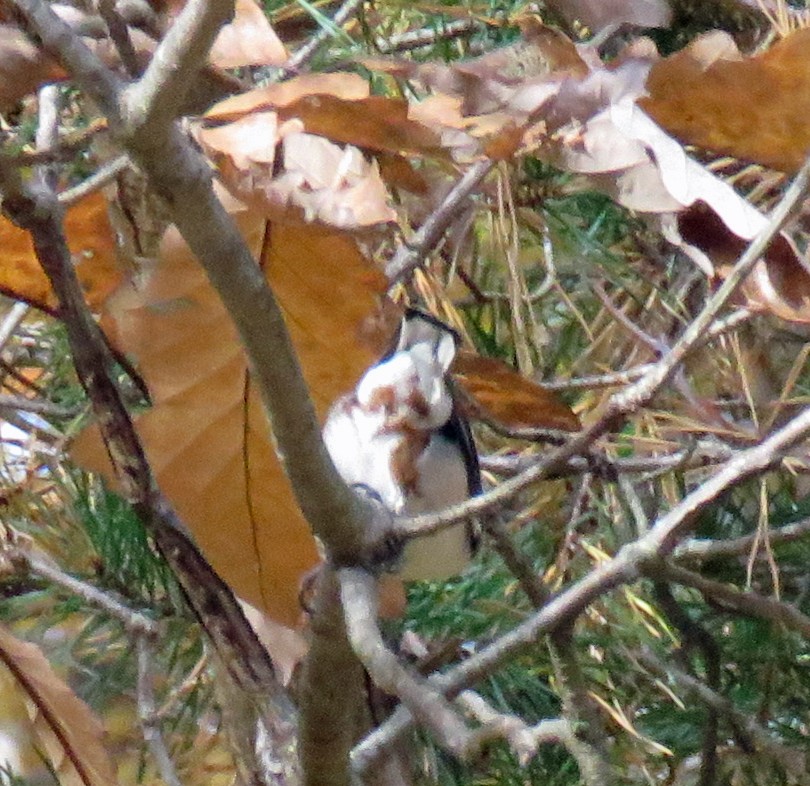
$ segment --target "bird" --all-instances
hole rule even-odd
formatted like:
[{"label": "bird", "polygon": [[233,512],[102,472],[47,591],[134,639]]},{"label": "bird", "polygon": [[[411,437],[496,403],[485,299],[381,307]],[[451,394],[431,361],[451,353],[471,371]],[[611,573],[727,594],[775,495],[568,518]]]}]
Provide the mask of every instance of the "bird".
[{"label": "bird", "polygon": [[[339,398],[329,410],[323,430],[324,443],[338,472],[348,485],[374,495],[392,514],[404,516],[435,512],[468,499],[482,491],[478,457],[468,421],[459,409],[449,371],[459,344],[459,335],[444,322],[418,309],[409,308],[403,316],[398,335],[389,350],[364,374],[353,391]],[[477,549],[477,535],[473,523],[462,522],[425,538],[410,539],[404,547],[397,571],[403,580],[442,580],[460,573]]]}]

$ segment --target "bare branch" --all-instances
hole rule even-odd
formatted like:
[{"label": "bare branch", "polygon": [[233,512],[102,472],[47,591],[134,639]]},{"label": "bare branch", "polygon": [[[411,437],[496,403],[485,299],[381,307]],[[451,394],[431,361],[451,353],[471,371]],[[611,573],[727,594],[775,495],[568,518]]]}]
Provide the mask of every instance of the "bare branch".
[{"label": "bare branch", "polygon": [[47,401],[26,398],[4,394],[0,394],[0,410],[9,410],[30,412],[48,417],[59,418],[68,418],[75,417],[81,410],[77,408],[65,408]]},{"label": "bare branch", "polygon": [[802,759],[806,758],[805,754],[782,744],[775,739],[770,732],[760,726],[750,713],[745,713],[738,709],[732,702],[709,688],[699,680],[670,663],[664,664],[655,655],[648,651],[634,653],[639,662],[665,679],[672,680],[677,686],[717,711],[718,715],[731,721],[736,728],[752,743],[751,747],[756,748],[773,758],[789,771],[806,772]]},{"label": "bare branch", "polygon": [[[678,560],[688,561],[693,560],[705,560],[727,556],[738,556],[750,551],[757,539],[757,533],[727,540],[692,539],[679,544],[673,553],[673,557]],[[784,526],[769,532],[769,540],[772,545],[791,542],[802,539],[810,534],[810,518],[806,518]]]},{"label": "bare branch", "polygon": [[421,265],[436,246],[451,223],[462,209],[470,196],[495,165],[491,159],[482,159],[470,167],[447,194],[439,207],[431,215],[409,241],[401,244],[393,257],[386,266],[386,275],[392,284],[403,280],[409,276],[415,268]]},{"label": "bare branch", "polygon": [[182,786],[178,777],[160,727],[160,717],[157,711],[154,693],[154,679],[152,671],[153,652],[150,641],[144,636],[139,636],[136,641],[138,670],[137,689],[137,699],[138,713],[143,737],[154,759],[161,777],[168,786]]},{"label": "bare branch", "polygon": [[19,569],[28,571],[63,589],[69,593],[100,609],[121,622],[129,632],[139,637],[154,637],[158,635],[159,627],[154,621],[144,615],[129,608],[110,595],[87,583],[69,575],[50,562],[36,555],[29,549],[18,546],[3,544],[0,550]]},{"label": "bare branch", "polygon": [[652,564],[644,569],[651,577],[657,577],[696,589],[706,596],[740,613],[779,623],[810,638],[810,618],[790,604],[749,591],[741,591],[729,585],[706,578],[700,574],[675,565],[663,563],[653,566]]},{"label": "bare branch", "polygon": [[475,748],[475,736],[440,693],[418,677],[407,672],[394,655],[385,645],[377,624],[376,578],[363,569],[346,568],[338,571],[341,599],[344,610],[347,633],[353,649],[375,683],[382,689],[399,699],[410,711],[419,723],[435,735],[440,745],[457,756],[461,761],[466,761]]},{"label": "bare branch", "polygon": [[130,76],[134,78],[139,76],[140,70],[136,52],[133,45],[126,22],[122,17],[116,7],[115,0],[97,0],[96,5],[100,14],[106,25],[110,36],[118,52],[122,63]]},{"label": "bare branch", "polygon": [[[295,52],[275,76],[273,82],[296,74],[308,64],[322,46],[333,34],[331,30],[323,28],[310,38],[307,43]],[[333,27],[339,27],[344,24],[359,11],[363,4],[364,0],[345,0],[332,18]]]},{"label": "bare branch", "polygon": [[[133,158],[170,209],[170,217],[202,265],[234,321],[246,351],[273,428],[282,461],[304,515],[331,552],[337,564],[352,564],[364,550],[365,531],[374,532],[374,511],[345,486],[329,458],[321,438],[319,424],[278,303],[234,223],[212,191],[209,165],[161,108],[136,107],[134,97],[139,95],[148,105],[155,86],[149,86],[162,69],[157,63],[127,93],[128,112],[118,111],[119,85],[103,68],[75,35],[39,0],[14,0],[32,27],[50,49],[60,55],[81,86],[97,98],[113,123],[114,118]],[[159,50],[166,63],[179,63],[187,74],[189,51],[199,52],[216,27],[213,16],[198,16],[204,0],[194,0],[184,10]],[[228,0],[215,0],[216,14],[226,14]],[[194,32],[199,39],[192,42],[180,39],[180,34]]]},{"label": "bare branch", "polygon": [[481,24],[477,19],[470,17],[447,22],[440,27],[414,30],[391,36],[386,39],[379,37],[375,40],[374,45],[381,54],[392,54],[434,45],[439,41],[448,40],[466,35],[480,29]]},{"label": "bare branch", "polygon": [[299,747],[302,768],[312,783],[347,784],[349,780],[347,762],[348,754],[354,742],[370,725],[366,676],[348,640],[336,575],[327,565],[318,571],[314,613],[310,621],[310,636],[309,649],[301,672],[299,704],[300,708]]},{"label": "bare branch", "polygon": [[59,58],[74,78],[107,116],[112,125],[118,125],[120,120],[118,98],[122,83],[88,48],[77,34],[64,22],[59,18],[43,0],[9,0],[23,15],[32,29],[40,39],[45,50]]},{"label": "bare branch", "polygon": [[526,766],[543,744],[561,743],[567,747],[572,742],[573,734],[569,723],[563,719],[546,719],[531,727],[516,716],[498,712],[478,694],[471,691],[463,691],[457,699],[457,703],[461,706],[482,724],[484,733],[480,737],[481,741],[505,738],[522,767]]},{"label": "bare branch", "polygon": [[194,76],[205,65],[208,52],[222,26],[233,16],[235,0],[190,0],[183,7],[159,45],[141,79],[120,94],[120,104],[127,134],[148,132],[157,127],[164,129],[175,119],[177,111],[194,80]]},{"label": "bare branch", "polygon": [[121,155],[103,165],[85,180],[73,187],[62,192],[58,196],[59,203],[66,208],[75,204],[90,194],[102,188],[114,180],[122,172],[131,167],[131,161],[127,155]]},{"label": "bare branch", "polygon": [[26,303],[20,302],[16,302],[11,308],[5,316],[0,324],[0,354],[8,343],[27,314],[30,308]]}]

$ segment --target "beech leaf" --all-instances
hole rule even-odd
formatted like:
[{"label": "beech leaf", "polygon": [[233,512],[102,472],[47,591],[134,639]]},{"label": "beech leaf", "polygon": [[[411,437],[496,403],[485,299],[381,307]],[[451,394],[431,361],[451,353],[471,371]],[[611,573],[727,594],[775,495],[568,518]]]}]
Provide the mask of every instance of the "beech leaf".
[{"label": "beech leaf", "polygon": [[[108,216],[106,198],[96,191],[67,210],[64,223],[65,233],[86,299],[91,308],[96,310],[119,284],[123,274],[118,264],[115,235]],[[16,299],[23,300],[43,310],[53,311],[57,304],[47,278],[41,268],[34,252],[31,236],[26,230],[20,229],[4,217],[0,217],[0,245],[3,251],[3,261],[0,267],[0,292]]]},{"label": "beech leaf", "polygon": [[0,660],[9,670],[27,699],[34,731],[39,739],[41,749],[47,756],[61,783],[67,786],[108,786],[117,783],[115,768],[103,744],[104,731],[96,717],[89,708],[53,670],[49,662],[37,646],[19,640],[4,627],[0,625]]},{"label": "beech leaf", "polygon": [[761,163],[786,172],[795,172],[801,165],[810,147],[810,124],[806,121],[810,113],[810,29],[806,28],[791,33],[764,52],[750,57],[743,57],[728,35],[713,33],[698,39],[688,47],[653,65],[647,83],[648,96],[640,99],[639,104],[659,124],[684,142],[697,145],[713,151]]},{"label": "beech leaf", "polygon": [[[232,323],[205,274],[174,227],[163,238],[159,258],[138,288],[128,285],[109,301],[105,314],[122,349],[134,358],[150,389],[154,406],[137,419],[136,425],[161,488],[190,528],[213,566],[242,598],[283,624],[296,625],[300,616],[298,596],[300,579],[318,560],[315,543],[272,447],[269,425]],[[263,214],[223,194],[224,203],[262,266],[281,304],[318,412],[323,417],[334,398],[352,388],[375,356],[359,338],[365,319],[375,312],[377,300],[385,287],[384,277],[369,264],[351,237],[328,227],[277,222],[268,226]],[[78,436],[71,454],[83,466],[110,474],[103,447],[95,428]]]}]

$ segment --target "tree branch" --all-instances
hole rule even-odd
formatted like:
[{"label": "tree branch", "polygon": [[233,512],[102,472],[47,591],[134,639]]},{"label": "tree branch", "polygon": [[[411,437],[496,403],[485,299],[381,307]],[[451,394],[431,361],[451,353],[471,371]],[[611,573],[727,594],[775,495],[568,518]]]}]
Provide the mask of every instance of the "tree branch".
[{"label": "tree branch", "polygon": [[807,759],[805,754],[781,744],[765,729],[760,726],[749,713],[742,712],[729,700],[713,691],[698,679],[687,673],[670,663],[664,664],[653,653],[646,651],[634,653],[640,663],[666,680],[671,680],[679,687],[715,710],[719,716],[732,722],[735,727],[745,734],[754,747],[771,757],[789,771],[807,772],[800,759]]},{"label": "tree branch", "polygon": [[[161,108],[137,107],[132,97],[140,95],[149,105],[155,87],[143,87],[163,71],[161,65],[150,66],[141,81],[127,89],[126,110],[119,106],[120,85],[42,0],[12,0],[48,49],[59,56],[79,83],[103,108],[133,160],[147,176],[153,189],[165,200],[171,218],[208,275],[235,324],[247,354],[276,438],[277,450],[304,515],[338,564],[353,564],[365,550],[366,533],[375,530],[374,508],[360,499],[342,482],[324,447],[314,409],[278,303],[234,223],[212,191],[209,165]],[[161,62],[178,64],[188,74],[188,52],[198,53],[211,36],[214,17],[199,18],[201,0],[188,5],[184,23],[159,46]],[[180,30],[195,34],[194,41],[179,39]],[[223,14],[226,0],[215,0],[216,13]],[[385,521],[375,526],[384,529]]]},{"label": "tree branch", "polygon": [[[208,52],[222,26],[234,15],[234,0],[188,0],[156,49],[142,78],[118,95],[126,134],[144,134],[153,129],[165,129],[172,123],[199,70],[205,66]],[[74,71],[74,77],[83,84]]]},{"label": "tree branch", "polygon": [[387,263],[385,271],[391,285],[408,277],[416,267],[420,266],[438,243],[448,227],[464,206],[470,196],[495,165],[491,159],[482,159],[471,166],[455,184],[445,197],[438,209],[433,212],[409,241],[400,244],[393,258]]},{"label": "tree branch", "polygon": [[112,462],[117,471],[126,495],[180,582],[192,607],[199,617],[225,667],[244,691],[256,700],[276,743],[274,749],[279,760],[277,783],[284,785],[297,782],[297,761],[295,757],[295,710],[276,679],[272,664],[230,590],[211,568],[185,532],[185,528],[157,490],[139,440],[110,373],[111,357],[98,327],[87,310],[61,223],[61,211],[53,193],[21,182],[17,172],[0,159],[0,189],[3,193],[3,210],[17,225],[31,233],[36,255],[59,301],[59,314],[65,325],[75,367],[101,426]]},{"label": "tree branch", "polygon": [[438,691],[416,676],[409,673],[386,646],[380,633],[377,621],[376,579],[363,568],[343,568],[337,573],[348,638],[354,651],[376,685],[402,702],[420,724],[434,734],[440,745],[465,762],[475,747],[475,735]]},{"label": "tree branch", "polygon": [[[759,445],[739,452],[721,467],[718,472],[659,519],[646,535],[622,547],[612,559],[597,566],[589,573],[552,599],[520,625],[443,675],[434,677],[429,681],[451,697],[490,675],[504,662],[535,643],[540,636],[571,624],[596,599],[616,588],[637,579],[647,563],[656,565],[659,558],[668,554],[687,531],[700,511],[730,488],[754,476],[772,464],[781,451],[810,434],[810,409],[807,409]],[[370,766],[382,739],[394,740],[410,726],[408,712],[400,708],[385,724],[366,738],[353,752],[353,765],[360,774]]]}]

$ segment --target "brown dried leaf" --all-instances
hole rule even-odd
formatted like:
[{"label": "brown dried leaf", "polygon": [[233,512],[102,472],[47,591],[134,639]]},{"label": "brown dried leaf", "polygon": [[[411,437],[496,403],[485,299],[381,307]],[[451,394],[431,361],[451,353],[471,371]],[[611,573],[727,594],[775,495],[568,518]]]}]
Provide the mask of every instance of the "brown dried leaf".
[{"label": "brown dried leaf", "polygon": [[399,78],[418,80],[437,94],[421,103],[410,106],[409,116],[439,133],[443,145],[452,149],[456,156],[465,158],[485,152],[499,158],[508,158],[520,147],[527,124],[558,91],[565,80],[582,78],[588,71],[588,67],[571,41],[562,34],[544,26],[534,17],[528,17],[521,22],[523,37],[516,44],[498,49],[481,57],[452,65],[420,64],[411,61],[365,58],[359,61],[369,69],[388,73]]},{"label": "brown dried leaf", "polygon": [[356,147],[349,145],[343,148],[319,136],[294,132],[287,135],[283,141],[284,172],[264,187],[268,209],[275,204],[300,206],[307,222],[317,221],[341,229],[354,229],[396,221],[397,215],[389,204],[388,193],[380,175],[376,163],[367,161]]},{"label": "brown dried leaf", "polygon": [[573,431],[580,429],[579,419],[560,399],[555,392],[547,390],[523,376],[500,360],[480,356],[468,351],[462,351],[457,354],[451,370],[454,377],[465,391],[477,402],[490,417],[508,427],[517,428],[546,428]]},{"label": "brown dried leaf", "polygon": [[325,137],[335,142],[349,143],[365,149],[396,153],[441,154],[439,140],[433,131],[409,117],[407,103],[403,100],[370,95],[367,81],[354,74],[308,74],[229,98],[212,107],[205,116],[207,121],[236,120],[248,113],[275,110],[281,120],[294,119],[299,120],[307,132]]},{"label": "brown dried leaf", "polygon": [[275,83],[227,98],[212,107],[205,115],[207,121],[231,121],[258,110],[273,110],[288,106],[306,96],[321,95],[329,95],[349,101],[359,100],[369,96],[368,81],[355,74],[341,73],[313,73],[298,76],[280,83]]},{"label": "brown dried leaf", "polygon": [[[276,113],[262,111],[246,115],[231,123],[210,129],[199,129],[198,139],[218,166],[223,183],[240,199],[274,218],[296,219],[302,215],[305,223],[316,221],[341,229],[357,229],[395,221],[396,214],[389,204],[387,191],[375,163],[367,161],[355,146],[341,147],[322,137],[300,132],[300,124],[292,120],[279,130]],[[282,137],[282,167],[274,167],[276,143]]]},{"label": "brown dried leaf", "polygon": [[[803,323],[810,323],[810,268],[786,234],[781,232],[771,242],[762,258],[742,285],[741,291],[743,304],[754,310],[767,311],[784,320]],[[678,231],[683,241],[706,255],[714,266],[720,278],[724,278],[746,247],[746,242],[728,229],[715,213],[700,204],[678,216]]]},{"label": "brown dried leaf", "polygon": [[[91,308],[97,310],[106,298],[120,283],[123,274],[117,263],[115,236],[108,217],[106,199],[99,193],[95,192],[67,210],[64,225],[66,236],[86,299]],[[14,225],[6,218],[0,216],[0,246],[3,250],[3,261],[0,267],[0,291],[13,298],[25,301],[41,309],[51,311],[56,308],[56,300],[35,255],[30,234]]]},{"label": "brown dried leaf", "polygon": [[[295,624],[299,619],[298,589],[301,576],[317,562],[315,544],[272,448],[267,421],[230,319],[202,270],[174,228],[169,230],[162,244],[160,259],[140,289],[126,288],[108,307],[123,349],[134,357],[152,392],[154,407],[137,420],[137,427],[161,487],[190,528],[215,568],[240,596],[283,624]],[[337,396],[352,388],[374,356],[356,338],[366,317],[374,311],[378,294],[384,290],[384,280],[359,252],[352,238],[333,230],[307,225],[274,224],[267,227],[262,214],[226,198],[225,203],[265,270],[283,309],[310,389],[321,417]],[[74,443],[73,456],[83,465],[99,469],[106,464],[98,437],[86,432]]]},{"label": "brown dried leaf", "polygon": [[566,170],[590,175],[593,182],[614,197],[619,203],[639,212],[656,213],[678,212],[700,200],[710,205],[735,234],[750,239],[763,227],[766,218],[729,185],[686,154],[682,146],[649,118],[638,106],[637,100],[643,93],[649,63],[631,59],[610,70],[600,68],[581,81],[565,81],[557,95],[552,98],[544,118],[550,137],[541,143],[541,154],[548,160]]},{"label": "brown dried leaf", "polygon": [[117,783],[115,768],[103,744],[104,731],[96,717],[55,672],[39,648],[16,638],[5,628],[0,625],[0,659],[11,672],[30,704],[34,730],[61,783],[71,786],[108,786]]},{"label": "brown dried leaf", "polygon": [[762,54],[744,58],[725,34],[708,34],[685,49],[659,62],[652,67],[647,84],[648,96],[638,102],[658,123],[683,141],[717,152],[755,161],[786,172],[796,172],[810,149],[810,124],[806,121],[810,113],[810,28],[791,33]]},{"label": "brown dried leaf", "polygon": [[288,58],[288,54],[283,44],[276,34],[259,5],[253,0],[236,0],[234,17],[232,21],[221,29],[212,47],[209,58],[211,63],[220,68],[233,68],[262,65],[271,66],[279,66],[284,64]]}]

